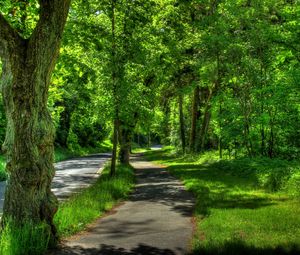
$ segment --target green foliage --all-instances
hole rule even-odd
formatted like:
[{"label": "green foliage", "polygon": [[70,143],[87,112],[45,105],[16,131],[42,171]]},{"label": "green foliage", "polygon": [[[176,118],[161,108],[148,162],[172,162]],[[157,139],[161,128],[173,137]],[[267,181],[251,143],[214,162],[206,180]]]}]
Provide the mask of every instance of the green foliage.
[{"label": "green foliage", "polygon": [[5,181],[7,178],[7,174],[5,170],[6,162],[6,158],[2,155],[0,155],[0,181]]},{"label": "green foliage", "polygon": [[[297,254],[300,250],[300,230],[299,185],[298,188],[298,196],[296,200],[293,191],[296,183],[299,179],[299,162],[291,162],[279,160],[273,161],[266,158],[227,160],[217,161],[218,154],[213,152],[199,156],[179,156],[172,153],[172,149],[146,153],[146,157],[167,165],[169,171],[182,180],[187,188],[195,194],[196,200],[195,216],[197,229],[194,236],[193,249],[195,254],[260,254]],[[274,188],[280,190],[275,193]],[[276,167],[275,173],[272,171]]]},{"label": "green foliage", "polygon": [[39,6],[38,0],[28,0],[24,1],[10,0],[2,0],[0,3],[0,8],[1,12],[5,14],[5,16],[9,21],[12,26],[16,29],[23,38],[29,38],[37,23],[38,22]]},{"label": "green foliage", "polygon": [[76,150],[72,150],[60,147],[56,147],[55,150],[55,162],[57,162],[69,159],[74,157],[83,156],[90,154],[97,153],[104,153],[110,151],[111,151],[112,145],[110,141],[108,140],[106,140],[101,143],[97,144],[97,146],[93,147],[80,147]]},{"label": "green foliage", "polygon": [[[179,3],[172,1],[164,2],[160,12],[156,16],[154,20],[157,28],[169,32],[160,36],[163,40],[161,47],[166,51],[162,55],[165,59],[160,64],[162,70],[166,69],[161,86],[161,109],[164,114],[163,118],[159,122],[160,130],[159,134],[165,142],[179,147],[180,143],[179,120],[177,97],[180,93],[184,95],[184,124],[186,139],[190,136],[192,121],[193,100],[191,100],[193,88],[199,86],[199,103],[195,108],[197,117],[196,134],[196,143],[197,151],[208,149],[220,149],[220,157],[225,149],[237,157],[243,155],[254,156],[267,156],[271,158],[278,157],[289,159],[296,159],[299,155],[299,134],[297,126],[299,122],[299,72],[299,58],[294,36],[298,28],[296,19],[299,14],[299,5],[294,1],[248,1],[206,1],[200,2],[194,1]],[[204,139],[204,148],[200,143]]]},{"label": "green foliage", "polygon": [[119,165],[117,168],[117,173],[115,177],[111,178],[109,176],[109,167],[105,168],[101,176],[95,184],[71,197],[68,201],[62,203],[55,217],[55,223],[58,228],[59,235],[63,237],[69,236],[82,230],[90,223],[102,215],[109,210],[119,201],[126,198],[133,186],[134,179],[133,174],[133,169],[129,166],[125,166]]},{"label": "green foliage", "polygon": [[38,227],[30,222],[28,222],[21,227],[15,226],[11,224],[6,224],[5,228],[1,230],[0,237],[0,253],[3,255],[17,255],[28,254],[37,255],[44,254],[48,248],[49,242],[49,232],[46,224],[40,224]]},{"label": "green foliage", "polygon": [[[184,130],[188,147],[192,123],[191,110],[193,106],[192,94],[195,87],[200,86],[197,126],[196,150],[211,149],[229,150],[235,157],[240,155],[278,157],[289,159],[295,159],[299,156],[300,136],[297,126],[299,122],[299,59],[297,39],[299,7],[295,1],[253,1],[249,2],[228,0],[223,2],[199,1],[182,2],[172,1],[117,1],[115,8],[115,60],[112,56],[112,15],[110,1],[79,1],[73,1],[72,7],[65,31],[59,60],[52,78],[48,104],[57,129],[56,144],[76,151],[81,147],[92,147],[110,136],[112,132],[112,121],[117,106],[122,125],[146,136],[154,136],[167,144],[180,145],[180,128],[178,108],[178,95],[183,96]],[[20,33],[31,33],[36,21],[38,6],[37,1],[14,1],[6,0],[1,2],[1,11],[10,22],[20,29]],[[0,140],[4,140],[5,119],[0,117]],[[112,71],[116,72],[116,91],[113,86]],[[208,120],[203,119],[206,112],[211,116]],[[206,121],[209,127],[200,132]],[[204,148],[201,148],[201,140],[204,140]]]}]

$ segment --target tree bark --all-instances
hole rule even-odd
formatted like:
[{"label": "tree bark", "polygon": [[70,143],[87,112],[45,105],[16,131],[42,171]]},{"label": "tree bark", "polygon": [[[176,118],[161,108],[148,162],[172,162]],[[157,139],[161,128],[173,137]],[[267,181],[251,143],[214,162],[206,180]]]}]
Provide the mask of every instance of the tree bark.
[{"label": "tree bark", "polygon": [[61,113],[60,115],[59,124],[56,132],[56,136],[55,143],[62,147],[67,148],[68,146],[68,138],[71,126],[71,120],[72,114],[74,110],[75,105],[70,101],[72,100],[64,99],[64,103],[58,105],[64,107],[64,109]]},{"label": "tree bark", "polygon": [[219,154],[219,158],[222,159],[223,157],[223,149],[222,145],[223,147],[222,140],[222,132],[223,126],[222,128],[222,123],[221,119],[223,110],[222,109],[222,103],[224,102],[220,102],[219,109],[219,123],[220,133],[218,139]]},{"label": "tree bark", "polygon": [[113,138],[113,142],[112,159],[111,163],[110,176],[113,177],[116,173],[116,166],[117,154],[118,138],[119,124],[119,120],[117,119],[115,119],[114,122]]},{"label": "tree bark", "polygon": [[151,147],[151,135],[150,128],[148,129],[147,142],[147,148],[150,149]]},{"label": "tree bark", "polygon": [[58,206],[57,199],[51,191],[51,185],[55,172],[53,164],[53,147],[55,131],[52,123],[51,116],[47,108],[48,92],[51,76],[59,51],[60,43],[70,4],[70,0],[40,0],[40,19],[33,33],[29,39],[22,39],[0,13],[0,54],[3,64],[1,84],[7,119],[7,128],[5,141],[2,147],[7,154],[7,164],[6,169],[10,176],[8,180],[5,196],[2,221],[4,225],[8,219],[14,224],[20,226],[29,221],[33,224],[44,222],[49,225],[49,232],[51,241],[57,240],[56,231],[53,221]]},{"label": "tree bark", "polygon": [[180,134],[182,149],[183,153],[185,153],[186,146],[185,129],[184,117],[183,110],[183,96],[181,93],[179,96],[179,114],[180,130]]},{"label": "tree bark", "polygon": [[189,148],[191,152],[195,152],[196,139],[197,123],[200,114],[198,109],[199,107],[199,96],[200,90],[199,86],[195,86],[197,87],[194,89],[193,101],[192,112],[192,119],[190,137],[190,141]]},{"label": "tree bark", "polygon": [[270,118],[269,126],[270,132],[268,142],[268,154],[269,158],[274,158],[275,150],[275,130],[274,132],[275,124],[275,118],[277,110],[275,108],[274,116],[271,111],[272,110],[269,110],[269,114]]},{"label": "tree bark", "polygon": [[116,171],[117,151],[119,131],[119,113],[117,83],[117,70],[116,55],[117,51],[116,44],[115,23],[115,10],[116,0],[111,0],[111,9],[112,13],[111,22],[112,27],[111,31],[112,35],[111,50],[112,72],[112,84],[113,88],[114,110],[114,115],[115,113],[114,120],[113,141],[113,145],[112,156],[110,174],[111,177],[115,175]]},{"label": "tree bark", "polygon": [[119,154],[120,162],[123,164],[129,164],[130,157],[130,153],[132,136],[132,130],[123,126],[124,127],[120,127],[120,135],[119,139],[120,145],[120,150]]},{"label": "tree bark", "polygon": [[203,151],[205,143],[205,140],[207,133],[211,117],[211,102],[212,94],[213,94],[212,90],[208,89],[208,93],[206,103],[203,119],[199,134],[198,145],[198,151]]},{"label": "tree bark", "polygon": [[210,104],[206,107],[203,119],[203,122],[200,130],[199,139],[199,146],[198,144],[199,151],[203,151],[204,149],[205,142],[205,138],[206,138],[210,121],[211,117],[211,106]]}]

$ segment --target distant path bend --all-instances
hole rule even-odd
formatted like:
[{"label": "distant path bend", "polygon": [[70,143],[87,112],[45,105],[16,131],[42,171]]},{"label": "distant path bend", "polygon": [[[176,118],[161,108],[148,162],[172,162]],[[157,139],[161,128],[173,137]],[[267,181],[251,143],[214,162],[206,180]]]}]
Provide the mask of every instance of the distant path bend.
[{"label": "distant path bend", "polygon": [[91,255],[102,254],[106,255],[111,254],[138,255],[172,255],[186,254],[189,250],[190,243],[193,229],[192,224],[192,213],[194,205],[194,199],[192,195],[186,191],[180,182],[169,174],[164,167],[158,166],[144,160],[138,156],[132,158],[132,164],[136,171],[137,183],[136,188],[128,201],[124,203],[114,210],[114,212],[103,218],[98,220],[90,229],[66,242],[62,250],[52,253],[59,255]]},{"label": "distant path bend", "polygon": [[[52,183],[52,190],[60,201],[64,200],[81,189],[88,186],[95,181],[98,177],[105,164],[111,157],[111,153],[103,153],[99,154],[96,154],[84,157],[80,157],[62,161],[55,164],[56,173]],[[0,215],[2,214],[4,201],[4,196],[5,192],[6,182],[0,182]]]}]

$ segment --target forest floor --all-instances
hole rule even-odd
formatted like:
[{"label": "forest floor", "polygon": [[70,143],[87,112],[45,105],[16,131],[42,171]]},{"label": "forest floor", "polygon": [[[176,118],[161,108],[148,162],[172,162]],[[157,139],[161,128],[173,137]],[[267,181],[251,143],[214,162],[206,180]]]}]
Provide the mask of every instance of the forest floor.
[{"label": "forest floor", "polygon": [[186,254],[189,249],[193,230],[192,218],[192,214],[194,206],[194,199],[192,195],[184,189],[183,185],[176,179],[169,174],[164,167],[145,161],[139,156],[134,156],[131,163],[135,170],[137,183],[135,189],[132,193],[127,201],[118,206],[108,214],[91,225],[88,230],[73,237],[67,240],[61,250],[53,253],[59,255],[68,255],[83,254],[87,255],[98,254],[146,254],[161,255]]},{"label": "forest floor", "polygon": [[[62,161],[55,164],[56,174],[53,180],[52,186],[52,190],[60,201],[64,200],[81,189],[88,186],[96,181],[104,166],[107,161],[110,157],[110,153],[102,153],[84,157],[80,157]],[[2,214],[3,207],[6,182],[0,182],[0,214]]]}]

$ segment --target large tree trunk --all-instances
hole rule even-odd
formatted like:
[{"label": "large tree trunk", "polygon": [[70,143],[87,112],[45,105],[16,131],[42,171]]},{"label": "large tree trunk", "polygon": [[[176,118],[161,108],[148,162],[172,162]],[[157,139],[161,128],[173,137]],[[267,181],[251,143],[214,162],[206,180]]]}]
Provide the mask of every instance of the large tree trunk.
[{"label": "large tree trunk", "polygon": [[199,118],[200,114],[199,113],[199,103],[200,99],[199,98],[200,90],[199,86],[195,86],[197,87],[194,90],[193,100],[192,111],[192,119],[190,136],[190,140],[189,147],[191,152],[195,152],[196,138],[197,126],[197,122]]},{"label": "large tree trunk", "polygon": [[8,180],[5,196],[3,215],[3,225],[8,218],[14,225],[21,225],[29,221],[33,224],[44,222],[49,225],[49,234],[52,241],[56,239],[56,231],[53,222],[53,218],[58,206],[57,199],[51,191],[51,183],[54,176],[53,156],[54,128],[50,114],[47,108],[48,90],[51,76],[59,51],[60,42],[68,11],[70,0],[40,0],[40,18],[36,28],[28,41],[20,37],[0,13],[0,54],[3,64],[1,83],[7,118],[7,130],[6,137],[3,147],[7,154],[7,164],[6,169],[10,176]]}]

